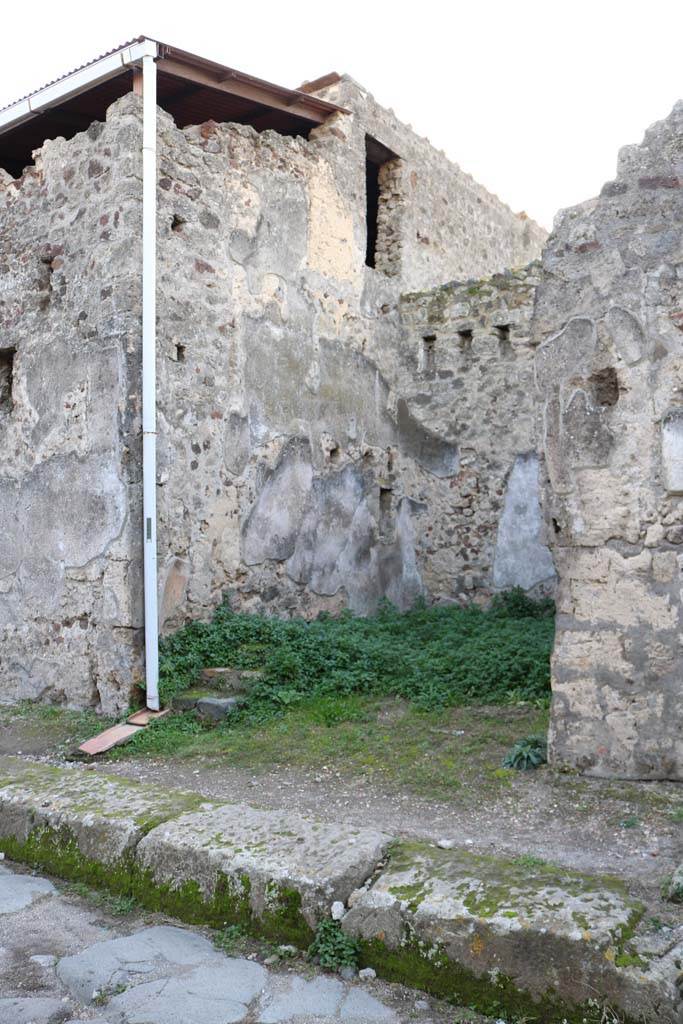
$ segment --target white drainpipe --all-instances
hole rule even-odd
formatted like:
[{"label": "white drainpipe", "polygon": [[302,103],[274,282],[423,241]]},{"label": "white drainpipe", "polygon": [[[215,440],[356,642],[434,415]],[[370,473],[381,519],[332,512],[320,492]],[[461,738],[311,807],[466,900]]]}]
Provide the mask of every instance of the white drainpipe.
[{"label": "white drainpipe", "polygon": [[142,57],[143,77],[143,143],[142,306],[142,419],[143,441],[143,521],[145,664],[147,707],[153,710],[159,710],[158,671],[158,631],[157,518],[156,495],[156,223],[157,193],[157,146],[156,65],[153,55],[147,54]]}]

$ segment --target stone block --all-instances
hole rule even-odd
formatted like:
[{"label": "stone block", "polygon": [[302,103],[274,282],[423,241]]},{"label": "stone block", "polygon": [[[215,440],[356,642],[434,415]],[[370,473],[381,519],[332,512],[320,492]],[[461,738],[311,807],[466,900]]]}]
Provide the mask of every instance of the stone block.
[{"label": "stone block", "polygon": [[197,713],[203,718],[216,722],[221,721],[228,717],[239,708],[242,702],[234,697],[212,696],[214,697],[203,697],[197,700],[196,707]]},{"label": "stone block", "polygon": [[66,877],[92,877],[94,881],[111,869],[123,870],[130,866],[135,848],[145,834],[167,818],[193,810],[203,804],[202,798],[194,794],[165,791],[130,780],[87,772],[79,767],[64,769],[41,764],[33,765],[17,758],[1,757],[0,762],[0,848],[16,859],[27,859]]},{"label": "stone block", "polygon": [[[381,832],[319,823],[289,812],[259,810],[243,805],[227,805],[206,813],[190,813],[151,831],[141,842],[137,851],[138,864],[155,883],[176,889],[196,884],[206,904],[214,903],[225,893],[234,910],[259,920],[266,925],[279,915],[288,920],[298,937],[329,912],[334,901],[346,902],[350,894],[370,876],[387,850],[390,838]],[[286,938],[280,928],[279,940]]]},{"label": "stone block", "polygon": [[532,1019],[555,1020],[565,1014],[572,1019],[599,993],[600,1004],[622,1009],[639,1019],[675,1024],[677,959],[682,949],[675,939],[652,954],[645,935],[644,906],[616,879],[583,875],[557,866],[541,864],[533,866],[457,850],[442,850],[421,842],[403,842],[392,850],[390,863],[370,887],[353,894],[342,927],[346,933],[363,941],[366,959],[383,972],[386,964],[401,962],[406,973],[415,967],[431,991],[467,1002],[467,994],[478,991],[478,1006],[494,1003],[518,1014],[523,1006]]},{"label": "stone block", "polygon": [[211,667],[202,670],[199,677],[199,684],[228,693],[247,693],[260,678],[262,674],[258,671],[224,667]]}]

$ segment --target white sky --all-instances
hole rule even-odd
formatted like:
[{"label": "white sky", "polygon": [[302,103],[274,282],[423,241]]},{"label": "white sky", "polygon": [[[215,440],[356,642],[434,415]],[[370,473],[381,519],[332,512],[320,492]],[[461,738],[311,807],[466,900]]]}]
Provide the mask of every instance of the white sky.
[{"label": "white sky", "polygon": [[683,0],[442,0],[412,0],[408,2],[380,0],[248,0],[237,3],[115,0],[111,3],[36,0],[5,5],[0,43],[0,106],[136,35],[146,34],[280,84],[294,87],[329,71],[348,72],[368,88],[377,98],[516,210],[524,209],[548,228],[557,209],[591,198],[614,173],[619,146],[641,140],[645,127],[668,114],[675,101],[683,96]]}]

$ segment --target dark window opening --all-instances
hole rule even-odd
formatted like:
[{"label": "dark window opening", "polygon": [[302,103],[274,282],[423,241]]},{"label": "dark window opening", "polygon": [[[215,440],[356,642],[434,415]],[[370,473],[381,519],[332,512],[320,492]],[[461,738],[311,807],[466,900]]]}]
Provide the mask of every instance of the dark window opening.
[{"label": "dark window opening", "polygon": [[14,361],[16,350],[12,348],[0,349],[0,413],[10,413],[13,405],[13,387]]},{"label": "dark window opening", "polygon": [[464,328],[457,331],[458,337],[463,347],[468,347],[471,345],[473,338],[473,329]]},{"label": "dark window opening", "polygon": [[366,136],[366,159],[365,163],[366,177],[366,257],[365,262],[368,267],[390,273],[396,273],[398,268],[390,269],[397,259],[398,233],[396,229],[397,225],[390,223],[392,216],[388,201],[391,193],[392,172],[398,168],[398,161],[396,155],[386,147],[369,136]]},{"label": "dark window opening", "polygon": [[393,493],[392,488],[380,486],[379,493],[379,533],[381,539],[390,539],[393,529]]},{"label": "dark window opening", "polygon": [[174,232],[179,232],[182,228],[186,221],[185,219],[177,214],[174,214],[172,218],[171,225],[171,230]]},{"label": "dark window opening", "polygon": [[176,361],[180,363],[185,363],[186,349],[185,345],[177,344],[175,349],[175,353]]},{"label": "dark window opening", "polygon": [[509,343],[510,337],[511,325],[506,324],[504,325],[498,325],[495,327],[495,331],[498,338],[502,343]]},{"label": "dark window opening", "polygon": [[379,166],[366,159],[366,218],[367,232],[366,265],[374,269],[376,265],[376,252],[378,228],[379,196]]},{"label": "dark window opening", "polygon": [[423,337],[422,344],[422,368],[424,373],[431,375],[435,374],[436,364],[436,335],[428,335]]}]

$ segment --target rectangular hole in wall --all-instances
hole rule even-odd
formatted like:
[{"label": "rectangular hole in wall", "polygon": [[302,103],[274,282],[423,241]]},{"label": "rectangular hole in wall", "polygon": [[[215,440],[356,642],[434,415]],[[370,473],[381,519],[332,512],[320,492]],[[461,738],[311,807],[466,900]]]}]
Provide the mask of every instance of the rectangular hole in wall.
[{"label": "rectangular hole in wall", "polygon": [[428,335],[423,337],[422,342],[422,370],[427,374],[434,374],[436,367],[436,335]]},{"label": "rectangular hole in wall", "polygon": [[398,225],[392,222],[389,200],[391,196],[390,181],[392,177],[392,171],[398,163],[396,155],[386,147],[370,136],[366,136],[366,257],[365,262],[368,267],[390,273],[397,260],[397,249],[399,242]]},{"label": "rectangular hole in wall", "polygon": [[497,337],[499,341],[501,350],[509,348],[511,335],[511,324],[502,324],[500,325],[496,325],[494,329]]},{"label": "rectangular hole in wall", "polygon": [[0,349],[0,413],[7,413],[11,411],[13,403],[12,393],[13,387],[14,361],[16,350],[12,348]]},{"label": "rectangular hole in wall", "polygon": [[175,347],[175,355],[176,361],[180,363],[185,363],[186,349],[185,345],[177,344]]},{"label": "rectangular hole in wall", "polygon": [[468,348],[471,346],[473,339],[473,330],[469,328],[463,328],[457,331],[458,338],[460,343],[463,348]]},{"label": "rectangular hole in wall", "polygon": [[379,493],[379,531],[381,539],[390,539],[393,528],[393,492],[391,487],[380,486]]}]

